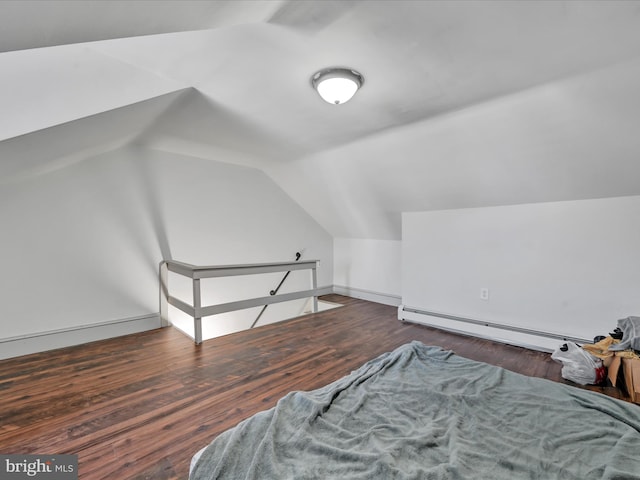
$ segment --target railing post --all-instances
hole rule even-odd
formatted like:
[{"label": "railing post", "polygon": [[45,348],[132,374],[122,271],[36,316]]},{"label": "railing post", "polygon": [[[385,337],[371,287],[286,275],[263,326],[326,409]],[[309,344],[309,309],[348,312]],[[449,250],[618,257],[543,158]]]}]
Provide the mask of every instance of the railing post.
[{"label": "railing post", "polygon": [[200,279],[193,279],[193,296],[194,318],[194,339],[196,344],[198,345],[202,343],[202,328],[201,305],[201,298]]},{"label": "railing post", "polygon": [[[317,288],[317,261],[314,267],[313,267],[311,272],[312,276],[312,289],[315,291]],[[318,310],[318,299],[317,294],[313,296],[313,303],[312,312],[317,314]]]},{"label": "railing post", "polygon": [[169,294],[168,285],[168,264],[163,260],[159,266],[159,303],[160,325],[162,327],[168,327],[170,324],[168,316],[168,298]]}]

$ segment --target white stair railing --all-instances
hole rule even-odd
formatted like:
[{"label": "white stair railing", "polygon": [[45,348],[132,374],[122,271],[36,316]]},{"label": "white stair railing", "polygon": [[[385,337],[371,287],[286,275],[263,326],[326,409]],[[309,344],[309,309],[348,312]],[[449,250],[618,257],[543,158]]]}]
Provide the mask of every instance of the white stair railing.
[{"label": "white stair railing", "polygon": [[[318,297],[317,274],[318,260],[310,260],[290,262],[213,266],[197,266],[172,260],[160,262],[159,274],[160,286],[160,314],[162,326],[166,326],[170,324],[168,316],[168,306],[172,305],[193,318],[194,324],[194,339],[196,344],[200,344],[202,340],[202,318],[228,312],[305,298],[313,297],[313,312],[318,312],[317,295]],[[247,299],[207,306],[201,306],[201,290],[200,279],[292,271],[297,270],[311,270],[311,289]],[[169,294],[168,272],[172,272],[192,279],[193,301],[193,306]]]}]

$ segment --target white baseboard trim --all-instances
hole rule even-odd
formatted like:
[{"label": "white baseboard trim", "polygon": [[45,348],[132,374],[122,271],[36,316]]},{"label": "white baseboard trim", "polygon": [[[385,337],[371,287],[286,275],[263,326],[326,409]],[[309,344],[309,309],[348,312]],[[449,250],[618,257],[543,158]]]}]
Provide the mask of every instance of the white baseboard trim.
[{"label": "white baseboard trim", "polygon": [[15,337],[0,339],[0,360],[10,358],[96,341],[159,328],[161,327],[159,312],[153,314],[69,328],[36,333]]},{"label": "white baseboard trim", "polygon": [[332,285],[328,285],[330,286],[326,286],[320,287],[317,289],[318,291],[317,295],[320,296],[335,293],[334,290],[334,286]]},{"label": "white baseboard trim", "polygon": [[552,352],[565,341],[572,341],[580,343],[590,343],[590,340],[584,339],[562,334],[542,331],[478,320],[447,314],[427,311],[404,305],[399,305],[397,319],[425,325],[444,330],[465,335],[471,336],[545,352]]},{"label": "white baseboard trim", "polygon": [[401,296],[356,288],[338,285],[333,285],[333,293],[346,296],[365,300],[392,306],[396,307],[400,305],[402,301]]}]

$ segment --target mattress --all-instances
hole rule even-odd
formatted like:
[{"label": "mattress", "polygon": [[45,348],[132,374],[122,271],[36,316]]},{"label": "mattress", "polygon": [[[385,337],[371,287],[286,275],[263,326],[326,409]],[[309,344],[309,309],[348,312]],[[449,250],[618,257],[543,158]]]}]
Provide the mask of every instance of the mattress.
[{"label": "mattress", "polygon": [[473,361],[437,347],[411,342],[370,361],[349,375],[320,389],[308,392],[292,392],[280,399],[274,408],[258,413],[217,437],[193,458],[190,480],[239,479],[470,479],[512,480],[517,479],[640,479],[640,407],[593,392],[539,378],[531,378],[490,365]]}]

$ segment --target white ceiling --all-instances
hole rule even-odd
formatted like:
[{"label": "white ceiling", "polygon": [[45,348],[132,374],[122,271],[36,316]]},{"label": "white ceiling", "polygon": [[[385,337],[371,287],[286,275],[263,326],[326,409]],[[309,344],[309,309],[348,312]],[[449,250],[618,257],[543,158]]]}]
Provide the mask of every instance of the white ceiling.
[{"label": "white ceiling", "polygon": [[[640,194],[640,139],[635,130],[640,120],[640,2],[628,1],[300,1],[45,1],[0,1],[0,182],[17,181],[129,144],[215,160],[244,164],[263,169],[335,237],[400,239],[400,212],[472,207]],[[352,101],[339,107],[324,103],[309,86],[313,72],[334,65],[354,67],[365,76],[365,85]]]}]

